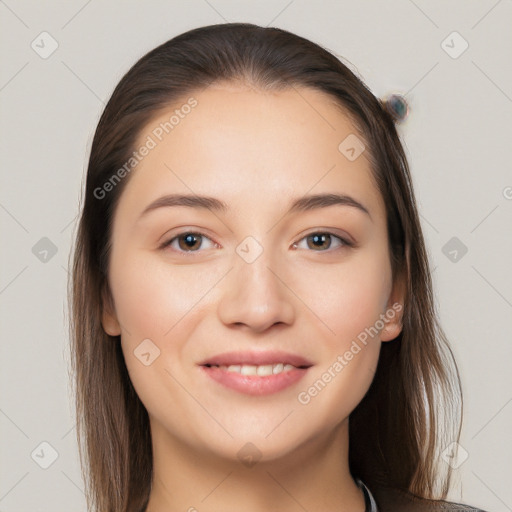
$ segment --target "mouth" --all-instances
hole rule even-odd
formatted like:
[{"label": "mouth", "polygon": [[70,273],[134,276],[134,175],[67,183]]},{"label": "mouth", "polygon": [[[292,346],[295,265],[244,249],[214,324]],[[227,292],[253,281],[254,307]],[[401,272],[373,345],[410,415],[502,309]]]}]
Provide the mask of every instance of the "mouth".
[{"label": "mouth", "polygon": [[252,375],[263,376],[275,375],[296,369],[306,369],[311,367],[307,365],[295,366],[288,363],[273,363],[275,364],[263,365],[233,364],[234,365],[216,365],[208,364],[202,365],[208,368],[219,368],[220,370],[248,376]]},{"label": "mouth", "polygon": [[202,366],[249,366],[273,366],[281,364],[294,366],[296,368],[306,368],[314,365],[311,361],[299,355],[282,351],[236,351],[216,355],[209,358],[198,364]]},{"label": "mouth", "polygon": [[275,352],[244,352],[228,353],[213,357],[199,364],[201,371],[218,384],[244,394],[261,396],[275,393],[291,386],[301,380],[313,364],[299,355],[273,351]]}]

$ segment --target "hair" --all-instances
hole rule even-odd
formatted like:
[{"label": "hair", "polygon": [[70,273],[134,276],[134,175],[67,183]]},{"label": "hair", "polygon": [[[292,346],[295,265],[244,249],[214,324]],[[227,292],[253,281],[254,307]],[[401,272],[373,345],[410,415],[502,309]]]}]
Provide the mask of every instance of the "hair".
[{"label": "hair", "polygon": [[349,468],[370,487],[382,486],[412,493],[421,499],[445,499],[450,484],[451,468],[440,459],[440,450],[461,437],[462,390],[457,365],[437,317],[428,258],[420,223],[407,159],[397,131],[397,118],[384,100],[375,97],[359,77],[329,51],[311,41],[284,30],[245,23],[227,23],[193,29],[171,39],[140,58],[118,83],[100,118],[91,146],[82,211],[76,235],[69,288],[72,373],[76,396],[77,438],[89,509],[104,512],[140,512],[146,508],[151,488],[153,459],[148,415],[129,378],[118,336],[108,336],[101,326],[102,310],[112,301],[108,281],[113,215],[129,175],[99,200],[96,193],[131,157],[142,129],[158,115],[188,95],[222,81],[242,83],[266,92],[305,86],[329,95],[357,129],[366,146],[365,156],[370,159],[372,174],[385,203],[393,280],[404,278],[405,294],[401,332],[395,340],[382,344],[378,365],[370,388],[350,416],[349,443]]}]

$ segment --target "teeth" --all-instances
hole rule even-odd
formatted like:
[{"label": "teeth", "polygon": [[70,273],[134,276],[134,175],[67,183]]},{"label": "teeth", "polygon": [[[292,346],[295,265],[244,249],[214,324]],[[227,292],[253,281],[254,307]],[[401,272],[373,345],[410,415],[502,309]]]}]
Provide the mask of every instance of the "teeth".
[{"label": "teeth", "polygon": [[281,373],[283,371],[284,367],[285,366],[281,363],[277,364],[273,367],[273,373],[276,374]]},{"label": "teeth", "polygon": [[256,375],[258,367],[257,366],[249,365],[242,365],[240,373],[243,375]]},{"label": "teeth", "polygon": [[266,376],[278,374],[283,372],[288,371],[295,369],[294,365],[288,364],[279,363],[272,365],[262,365],[258,366],[252,365],[232,365],[228,366],[224,365],[216,366],[218,365],[211,365],[225,371],[238,373],[244,375],[249,375]]},{"label": "teeth", "polygon": [[273,373],[273,366],[271,365],[265,365],[261,366],[258,366],[257,369],[257,375],[260,376],[265,376],[272,375]]}]

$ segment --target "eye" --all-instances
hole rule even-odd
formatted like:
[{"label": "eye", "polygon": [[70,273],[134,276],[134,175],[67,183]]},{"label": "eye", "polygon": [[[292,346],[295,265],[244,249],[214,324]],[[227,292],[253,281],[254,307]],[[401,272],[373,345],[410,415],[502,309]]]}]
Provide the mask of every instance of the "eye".
[{"label": "eye", "polygon": [[[328,249],[333,249],[340,248],[344,246],[352,247],[354,245],[347,240],[329,232],[314,232],[306,236],[299,241],[293,244],[293,248],[305,248],[298,245],[303,241],[306,241],[307,248],[313,249],[317,252],[327,252]],[[333,245],[333,240],[335,241],[334,246]]]},{"label": "eye", "polygon": [[210,248],[215,247],[217,244],[203,234],[196,232],[186,231],[175,236],[168,241],[163,243],[161,247],[163,249],[170,246],[177,252],[188,253],[199,252],[199,250],[203,245],[204,240],[208,240],[212,244]]}]

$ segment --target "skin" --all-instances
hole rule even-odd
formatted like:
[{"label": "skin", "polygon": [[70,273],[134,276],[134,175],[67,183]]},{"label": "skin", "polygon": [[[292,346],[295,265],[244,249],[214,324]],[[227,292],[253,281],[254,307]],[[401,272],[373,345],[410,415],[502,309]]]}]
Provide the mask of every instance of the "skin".
[{"label": "skin", "polygon": [[[366,394],[374,375],[382,342],[393,340],[401,331],[400,314],[395,315],[324,388],[306,405],[299,403],[298,394],[314,384],[359,335],[397,302],[403,304],[403,285],[391,274],[384,202],[375,184],[365,153],[351,162],[338,150],[339,143],[357,130],[328,95],[305,87],[264,93],[243,85],[223,83],[195,93],[198,105],[138,164],[120,198],[114,217],[109,275],[110,305],[105,307],[102,322],[107,334],[119,335],[131,381],[149,414],[154,458],[154,479],[147,511],[153,512],[187,510],[209,511],[328,510],[364,512],[364,498],[348,469],[349,415]],[[251,396],[228,389],[202,374],[197,364],[209,357],[233,350],[274,350],[296,353],[315,363],[305,378],[288,388],[268,396]],[[226,201],[229,211],[221,212],[184,206],[159,208],[139,217],[153,200],[170,193],[207,195]],[[369,215],[354,207],[337,205],[286,215],[291,200],[318,192],[348,194],[368,208]],[[235,250],[248,235],[255,238],[264,251],[249,264]],[[157,346],[161,354],[147,367],[133,353],[145,338]],[[183,237],[164,249],[159,246],[179,234],[199,231],[206,236],[195,243],[196,252],[187,253]],[[260,459],[252,468],[242,463],[236,453],[249,441],[257,448]],[[327,232],[356,242],[354,247],[345,246],[335,237],[317,247],[307,235]],[[155,118],[139,135],[141,144],[160,122],[168,119],[175,107]]]}]

